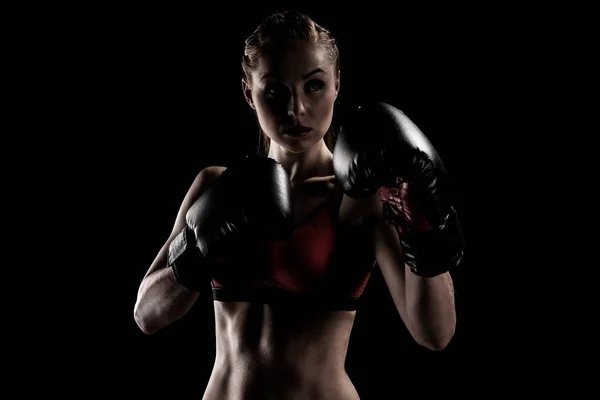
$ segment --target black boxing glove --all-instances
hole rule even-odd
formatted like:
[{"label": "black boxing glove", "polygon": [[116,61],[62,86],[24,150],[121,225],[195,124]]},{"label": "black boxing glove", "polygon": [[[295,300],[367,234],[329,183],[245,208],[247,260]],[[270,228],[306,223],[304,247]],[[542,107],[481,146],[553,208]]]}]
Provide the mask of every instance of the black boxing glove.
[{"label": "black boxing glove", "polygon": [[[244,159],[228,167],[213,186],[209,187],[190,208],[186,215],[186,226],[170,244],[168,254],[168,264],[173,270],[176,279],[184,286],[196,291],[200,290],[201,286],[220,273],[227,275],[227,271],[218,271],[219,268],[228,268],[221,263],[222,259],[242,261],[244,250],[256,243],[257,238],[279,239],[291,234],[292,224],[291,186],[288,174],[279,163],[270,158],[251,156]],[[236,271],[237,278],[243,278],[240,274],[252,275],[252,266],[245,265]]]},{"label": "black boxing glove", "polygon": [[345,192],[349,197],[362,198],[378,193],[383,205],[383,217],[396,228],[404,251],[406,263],[414,274],[425,277],[432,277],[448,271],[460,264],[464,256],[464,242],[457,214],[451,202],[449,179],[443,163],[431,143],[413,122],[401,111],[386,103],[372,102],[359,107],[346,121],[339,133],[334,150],[333,160],[335,173]]}]

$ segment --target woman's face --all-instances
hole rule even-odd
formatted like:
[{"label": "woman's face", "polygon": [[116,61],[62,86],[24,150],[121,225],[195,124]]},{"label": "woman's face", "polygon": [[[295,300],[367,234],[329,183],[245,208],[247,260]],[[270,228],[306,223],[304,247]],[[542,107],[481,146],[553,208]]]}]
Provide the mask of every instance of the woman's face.
[{"label": "woman's face", "polygon": [[251,107],[255,109],[261,128],[270,139],[291,152],[304,152],[324,137],[332,121],[334,105],[339,89],[339,76],[334,65],[329,59],[325,50],[320,45],[300,40],[288,43],[281,51],[259,57],[257,69],[253,72],[251,83],[243,82],[244,94]]}]

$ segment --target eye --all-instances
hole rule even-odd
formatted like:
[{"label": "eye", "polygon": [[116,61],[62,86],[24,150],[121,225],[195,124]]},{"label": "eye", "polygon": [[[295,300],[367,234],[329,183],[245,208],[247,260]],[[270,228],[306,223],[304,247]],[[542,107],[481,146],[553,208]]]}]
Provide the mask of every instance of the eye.
[{"label": "eye", "polygon": [[280,86],[282,85],[271,84],[265,88],[265,96],[268,98],[274,98],[279,97],[285,94],[286,89],[282,87]]},{"label": "eye", "polygon": [[312,80],[308,82],[307,82],[305,86],[308,91],[311,92],[315,92],[321,90],[324,86],[325,85],[323,81],[319,80]]}]

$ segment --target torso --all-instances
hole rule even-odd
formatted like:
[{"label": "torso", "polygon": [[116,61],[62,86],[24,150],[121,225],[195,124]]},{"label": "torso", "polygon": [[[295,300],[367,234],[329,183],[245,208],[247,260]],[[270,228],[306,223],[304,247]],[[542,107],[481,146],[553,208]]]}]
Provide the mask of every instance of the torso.
[{"label": "torso", "polygon": [[[243,302],[226,302],[214,301],[216,325],[216,357],[213,371],[203,398],[207,400],[250,399],[299,399],[358,400],[359,396],[345,370],[345,358],[356,311],[336,310],[299,305],[266,304]],[[312,216],[331,196],[335,188],[334,176],[313,179],[293,186],[294,222],[298,225]],[[370,226],[367,222],[377,206],[373,199],[356,200],[343,195],[337,216],[341,229],[359,230],[368,235]]]},{"label": "torso", "polygon": [[355,313],[351,311],[335,311],[250,303],[215,302],[216,336],[216,355],[214,367],[204,398],[208,400],[274,399],[353,400],[360,399],[344,368],[346,354]]}]

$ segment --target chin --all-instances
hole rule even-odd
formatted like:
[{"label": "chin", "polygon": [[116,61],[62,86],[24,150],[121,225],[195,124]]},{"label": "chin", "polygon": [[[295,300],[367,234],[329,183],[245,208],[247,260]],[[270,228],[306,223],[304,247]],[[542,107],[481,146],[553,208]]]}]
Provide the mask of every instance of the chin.
[{"label": "chin", "polygon": [[323,139],[323,135],[316,135],[312,132],[304,136],[298,137],[294,137],[284,136],[279,138],[278,143],[283,148],[292,153],[302,153],[308,151],[316,145]]}]

